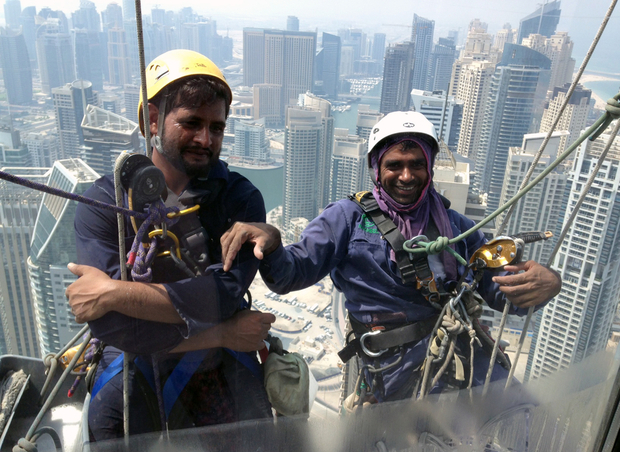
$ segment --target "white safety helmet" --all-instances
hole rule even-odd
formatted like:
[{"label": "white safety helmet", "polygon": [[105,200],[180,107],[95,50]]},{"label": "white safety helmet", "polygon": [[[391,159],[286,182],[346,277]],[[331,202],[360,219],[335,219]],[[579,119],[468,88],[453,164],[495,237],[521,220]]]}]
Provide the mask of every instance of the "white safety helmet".
[{"label": "white safety helmet", "polygon": [[368,162],[370,167],[370,154],[382,144],[385,139],[397,135],[415,134],[421,136],[431,145],[433,156],[439,151],[439,146],[434,125],[422,114],[418,112],[406,111],[401,112],[393,112],[388,114],[375,125],[369,137],[368,146]]}]

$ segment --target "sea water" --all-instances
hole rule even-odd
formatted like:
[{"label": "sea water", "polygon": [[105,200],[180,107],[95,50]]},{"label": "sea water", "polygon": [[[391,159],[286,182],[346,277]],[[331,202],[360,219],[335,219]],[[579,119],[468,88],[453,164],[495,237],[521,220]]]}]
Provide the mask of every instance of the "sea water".
[{"label": "sea water", "polygon": [[606,80],[604,81],[595,81],[585,82],[584,85],[586,88],[590,89],[602,99],[605,101],[615,96],[620,90],[620,80]]}]

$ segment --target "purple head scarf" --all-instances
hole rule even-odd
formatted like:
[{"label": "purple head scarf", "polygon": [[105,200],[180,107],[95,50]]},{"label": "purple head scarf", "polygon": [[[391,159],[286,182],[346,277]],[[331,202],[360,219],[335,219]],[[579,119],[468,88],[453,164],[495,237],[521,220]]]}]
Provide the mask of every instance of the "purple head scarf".
[{"label": "purple head scarf", "polygon": [[[446,209],[439,195],[432,184],[434,158],[431,147],[426,141],[417,137],[409,137],[389,141],[382,147],[371,154],[371,165],[375,175],[376,183],[372,194],[378,203],[381,210],[387,214],[407,240],[424,233],[427,228],[429,218],[433,218],[441,236],[453,238],[453,233]],[[381,160],[387,151],[406,141],[413,142],[422,149],[426,158],[428,180],[417,201],[412,204],[404,205],[397,202],[389,195],[381,185],[379,168]],[[448,280],[455,280],[457,276],[456,261],[449,253],[443,252],[440,256]]]}]

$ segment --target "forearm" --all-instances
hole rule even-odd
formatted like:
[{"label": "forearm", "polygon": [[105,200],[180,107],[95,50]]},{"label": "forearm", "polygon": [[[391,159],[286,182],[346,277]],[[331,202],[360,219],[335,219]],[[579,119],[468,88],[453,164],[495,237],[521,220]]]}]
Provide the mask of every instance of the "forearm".
[{"label": "forearm", "polygon": [[180,324],[184,322],[173,305],[169,296],[164,286],[160,284],[141,283],[125,281],[110,280],[113,288],[104,299],[104,303],[107,307],[107,311],[115,311],[133,318],[163,323]]},{"label": "forearm", "polygon": [[223,337],[222,324],[218,324],[187,339],[186,339],[171,351],[171,353],[182,353],[190,351],[214,348],[223,346],[222,339]]}]

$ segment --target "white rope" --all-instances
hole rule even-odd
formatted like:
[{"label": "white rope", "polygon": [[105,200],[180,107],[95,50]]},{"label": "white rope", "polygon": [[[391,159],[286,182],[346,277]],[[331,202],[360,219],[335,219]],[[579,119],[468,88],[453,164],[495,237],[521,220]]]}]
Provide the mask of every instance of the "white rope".
[{"label": "white rope", "polygon": [[[534,159],[519,189],[523,190],[527,185],[553,132],[554,132],[569,101],[571,96],[588,64],[590,59],[615,8],[617,0],[612,0],[607,12],[587,53],[579,69],[577,74],[568,91],[561,108]],[[493,350],[483,389],[483,394],[486,394],[491,378],[493,367],[508,314],[512,304],[507,298],[506,300],[498,333]],[[520,356],[522,344],[527,333],[527,329],[533,308],[529,308],[528,315],[519,342],[519,348],[516,355],[509,374],[508,381],[512,379]],[[513,204],[507,214],[498,230],[498,236],[502,233],[517,204]],[[559,245],[563,237],[557,241]],[[507,388],[509,384],[507,381]]]}]

